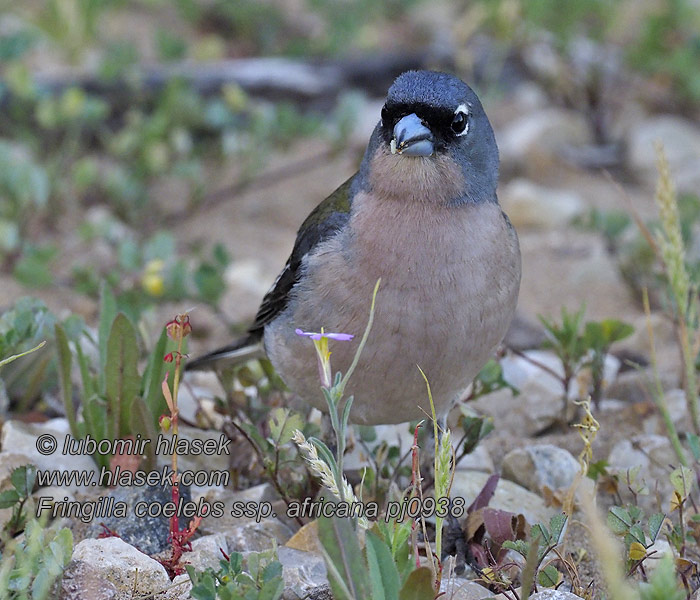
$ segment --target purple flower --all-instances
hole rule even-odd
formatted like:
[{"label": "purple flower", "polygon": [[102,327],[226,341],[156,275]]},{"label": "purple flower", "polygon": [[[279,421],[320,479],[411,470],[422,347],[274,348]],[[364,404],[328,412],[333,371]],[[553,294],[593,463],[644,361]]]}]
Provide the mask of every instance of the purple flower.
[{"label": "purple flower", "polygon": [[349,341],[353,339],[355,335],[343,333],[331,333],[323,332],[319,333],[313,332],[306,332],[298,328],[295,331],[296,335],[305,336],[317,341],[326,338],[341,341]]}]

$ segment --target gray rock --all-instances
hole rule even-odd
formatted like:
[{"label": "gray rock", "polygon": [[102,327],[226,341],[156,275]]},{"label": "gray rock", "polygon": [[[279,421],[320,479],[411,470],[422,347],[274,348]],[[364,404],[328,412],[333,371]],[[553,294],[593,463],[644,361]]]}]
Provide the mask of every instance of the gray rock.
[{"label": "gray rock", "polygon": [[493,593],[486,588],[473,581],[459,577],[454,577],[441,581],[440,592],[445,594],[444,597],[453,600],[480,600],[493,597]]},{"label": "gray rock", "polygon": [[[228,547],[231,552],[264,551],[274,547],[283,545],[292,536],[292,530],[272,514],[259,520],[255,517],[241,516],[235,516],[230,513],[234,502],[249,501],[238,492],[233,492],[229,490],[211,490],[202,496],[211,502],[218,501],[224,504],[224,514],[220,517],[205,517],[197,530],[204,535],[221,533],[225,536]],[[270,493],[261,488],[255,492],[258,498],[261,493]],[[265,506],[254,498],[253,501],[259,509]]]},{"label": "gray rock", "polygon": [[316,554],[282,546],[278,550],[278,559],[283,566],[283,575],[285,583],[284,600],[296,600],[307,597],[309,593],[322,586],[328,586],[325,562],[323,558]]},{"label": "gray rock", "polygon": [[73,559],[64,571],[61,586],[59,600],[83,600],[87,598],[94,600],[116,600],[119,596],[118,590],[114,584],[103,577],[103,572],[86,561]]},{"label": "gray rock", "polygon": [[183,555],[183,560],[187,563],[193,566],[196,570],[201,571],[210,568],[216,571],[219,569],[219,562],[224,558],[222,551],[229,555],[228,547],[225,536],[221,533],[217,533],[201,537],[192,541],[192,550]]},{"label": "gray rock", "polygon": [[[69,470],[88,471],[95,472],[95,481],[99,472],[91,456],[63,454],[62,450],[65,439],[69,432],[68,420],[61,418],[57,418],[41,423],[25,423],[14,420],[6,421],[2,427],[0,442],[3,449],[27,456],[30,462],[42,470],[64,471]],[[36,446],[37,438],[41,435],[49,435],[55,437],[57,444],[57,450],[48,456],[39,453]],[[70,490],[77,490],[85,486],[69,485]]]},{"label": "gray rock", "polygon": [[[531,525],[538,523],[548,523],[550,518],[556,513],[554,509],[547,507],[543,499],[522,487],[510,481],[500,478],[494,495],[489,503],[490,507],[504,510],[517,514],[522,513],[527,521]],[[482,489],[488,478],[488,474],[476,471],[456,471],[452,488],[452,497],[462,497],[465,501],[464,508],[468,507]]]},{"label": "gray rock", "polygon": [[[116,590],[115,600],[129,599],[135,596],[156,595],[170,587],[171,583],[166,571],[162,565],[119,538],[110,537],[102,539],[89,539],[81,541],[75,548],[73,554],[73,561],[82,561],[90,565],[93,571],[94,575],[104,580],[105,585],[111,584]],[[84,595],[80,598],[92,597]]]},{"label": "gray rock", "polygon": [[[629,439],[622,440],[613,447],[607,459],[609,464],[608,470],[612,473],[617,473],[623,478],[628,470],[640,466],[637,482],[645,481],[650,490],[658,489],[662,498],[669,497],[672,489],[669,479],[670,472],[668,465],[677,464],[677,458],[667,437],[653,434],[641,434]],[[651,508],[656,501],[651,496],[639,496],[639,504],[645,508]],[[624,493],[624,485],[620,488]]]},{"label": "gray rock", "polygon": [[503,476],[517,483],[534,492],[540,492],[546,486],[552,491],[569,488],[580,469],[578,462],[568,451],[550,444],[543,444],[514,449],[504,457],[502,465]]},{"label": "gray rock", "polygon": [[495,466],[487,448],[484,444],[479,444],[473,451],[460,460],[456,467],[459,470],[472,470],[485,472],[490,474],[495,472]]},{"label": "gray rock", "polygon": [[576,112],[555,108],[549,108],[524,114],[502,128],[498,136],[500,155],[505,170],[510,169],[523,170],[534,175],[540,172],[543,168],[559,161],[563,150],[569,146],[583,145],[591,143],[591,133],[583,115]]},{"label": "gray rock", "polygon": [[700,185],[700,129],[692,122],[674,115],[661,115],[640,120],[628,133],[627,142],[629,164],[639,177],[650,185],[655,185],[658,178],[656,159],[655,141],[660,141],[663,145],[673,179],[679,191],[696,192]]},{"label": "gray rock", "polygon": [[540,348],[545,339],[544,328],[537,322],[529,319],[519,312],[517,312],[505,336],[504,343],[508,348],[512,348],[519,351]]},{"label": "gray rock", "polygon": [[[643,369],[633,369],[620,373],[612,383],[606,388],[606,396],[612,399],[616,399],[628,403],[643,402],[649,400],[652,395],[652,391],[655,387],[653,370],[649,368]],[[674,373],[662,372],[659,375],[661,381],[662,389],[668,392],[678,384],[678,377]]]},{"label": "gray rock", "polygon": [[571,190],[550,188],[538,185],[526,179],[519,178],[511,181],[503,187],[499,194],[502,206],[516,228],[550,229],[563,227],[569,224],[572,220],[585,214],[588,209],[586,202],[579,194]]},{"label": "gray rock", "polygon": [[[114,514],[104,518],[92,520],[87,530],[87,536],[96,537],[103,532],[102,524],[116,533],[127,543],[150,555],[161,552],[169,547],[168,537],[170,529],[169,518],[162,516],[136,516],[135,509],[137,503],[144,503],[149,506],[164,505],[172,502],[171,487],[150,486],[138,487],[121,487],[110,491],[107,496],[113,498],[115,502],[124,502],[127,507],[126,517],[121,517]],[[192,502],[188,487],[180,486],[180,498],[183,503]],[[180,516],[180,527],[185,529],[190,519]]]},{"label": "gray rock", "polygon": [[580,600],[580,597],[568,591],[547,589],[539,592],[530,596],[530,600]]}]

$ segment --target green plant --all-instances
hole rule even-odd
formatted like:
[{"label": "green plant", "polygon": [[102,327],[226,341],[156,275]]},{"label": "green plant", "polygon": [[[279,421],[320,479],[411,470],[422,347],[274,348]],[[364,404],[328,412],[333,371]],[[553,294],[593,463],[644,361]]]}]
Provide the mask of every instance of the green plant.
[{"label": "green plant", "polygon": [[27,465],[16,468],[11,472],[10,480],[13,488],[0,492],[0,509],[12,508],[12,514],[10,518],[3,526],[3,534],[0,538],[0,542],[4,545],[7,539],[11,538],[24,529],[26,523],[29,516],[25,508],[25,504],[30,497],[36,481],[36,467],[33,465]]},{"label": "green plant", "polygon": [[[81,401],[83,421],[78,421],[76,408],[73,403],[73,392],[71,376],[73,357],[65,330],[61,325],[55,324],[55,330],[62,398],[73,437],[81,439],[89,435],[94,441],[122,439],[140,433],[143,439],[155,440],[159,417],[166,411],[167,405],[161,390],[161,378],[167,345],[167,335],[164,329],[149,357],[148,363],[142,375],[138,371],[138,362],[140,355],[137,331],[126,315],[117,311],[116,300],[107,286],[103,285],[97,344],[99,355],[98,365],[92,366],[80,342],[74,342],[75,352],[82,380]],[[147,444],[147,469],[155,465],[155,443]],[[111,456],[97,453],[93,457],[100,467],[109,467]]]},{"label": "green plant", "polygon": [[191,596],[197,600],[277,600],[281,597],[284,590],[284,581],[282,575],[282,566],[276,559],[273,552],[261,553],[251,552],[246,554],[245,559],[241,553],[234,552],[229,556],[225,556],[225,560],[220,560],[220,568],[216,571],[209,569],[198,573],[190,564],[185,567],[192,583]]},{"label": "green plant", "polygon": [[56,597],[55,586],[63,571],[70,561],[73,547],[73,533],[67,528],[58,529],[57,525],[47,526],[45,522],[32,518],[27,521],[23,541],[14,540],[9,543],[0,560],[0,588],[8,600],[43,600]]},{"label": "green plant", "polygon": [[584,307],[572,314],[563,306],[561,312],[561,324],[554,320],[540,316],[547,338],[543,346],[553,351],[561,361],[563,372],[561,376],[548,368],[547,371],[561,381],[563,392],[563,410],[566,415],[571,383],[582,368],[589,368],[591,373],[590,394],[597,408],[602,396],[604,377],[605,359],[613,344],[624,339],[633,333],[634,329],[631,325],[615,319],[608,319],[598,322],[589,322],[583,323]]},{"label": "green plant", "polygon": [[[383,537],[380,530],[368,530],[365,535],[365,551],[361,550],[357,535],[357,526],[354,520],[335,517],[324,518],[319,521],[319,536],[328,571],[328,578],[334,598],[338,600],[373,600],[379,598],[390,600],[433,600],[435,593],[433,589],[433,573],[426,567],[415,568],[409,571],[407,567],[407,555],[402,554],[402,548]],[[393,540],[405,544],[408,538],[404,529],[402,534]],[[409,572],[403,580],[397,564],[403,567],[403,573]]]}]

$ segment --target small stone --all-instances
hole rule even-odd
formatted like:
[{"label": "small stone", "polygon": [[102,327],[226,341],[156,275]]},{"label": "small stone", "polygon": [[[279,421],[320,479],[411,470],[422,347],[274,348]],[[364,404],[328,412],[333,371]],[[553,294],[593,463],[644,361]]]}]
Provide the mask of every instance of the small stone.
[{"label": "small stone", "polygon": [[462,458],[457,465],[455,469],[462,470],[471,470],[480,471],[491,474],[495,472],[495,467],[492,459],[486,446],[482,444],[478,444],[474,450]]},{"label": "small stone", "polygon": [[540,348],[546,339],[542,325],[527,318],[519,312],[517,312],[506,334],[504,341],[505,346],[518,351],[522,351]]},{"label": "small stone", "polygon": [[541,492],[545,486],[553,491],[569,488],[580,470],[578,462],[568,451],[550,444],[543,444],[514,449],[503,458],[502,469],[504,477],[534,492]]},{"label": "small stone", "polygon": [[628,161],[630,166],[642,180],[646,181],[651,186],[655,186],[658,177],[657,160],[655,145],[657,141],[661,142],[668,161],[671,175],[679,191],[695,193],[700,186],[700,129],[692,122],[674,115],[660,115],[653,117],[649,117],[641,121],[629,131],[626,146],[628,150]]},{"label": "small stone", "polygon": [[579,113],[556,108],[549,108],[524,114],[502,128],[498,136],[500,155],[505,170],[519,170],[535,175],[548,166],[559,162],[563,150],[568,147],[589,144],[592,140],[590,130],[583,115]]},{"label": "small stone", "polygon": [[480,600],[493,597],[493,593],[486,588],[473,581],[459,577],[454,577],[441,581],[440,592],[444,594],[444,597],[453,600]]},{"label": "small stone", "polygon": [[581,196],[571,190],[549,188],[538,185],[528,180],[519,178],[511,181],[503,188],[499,194],[503,208],[516,228],[551,229],[564,227],[577,217],[582,216],[587,210],[587,205]]},{"label": "small stone", "polygon": [[283,576],[285,584],[285,590],[283,596],[283,600],[295,600],[306,597],[313,590],[319,587],[328,585],[325,561],[320,555],[310,552],[306,552],[283,546],[278,549],[278,559],[283,567]]},{"label": "small stone", "polygon": [[119,594],[115,585],[110,581],[105,579],[101,571],[86,561],[73,559],[64,571],[61,586],[59,600],[83,600],[87,598],[91,600],[117,600]]},{"label": "small stone", "polygon": [[192,541],[192,550],[183,554],[183,560],[194,567],[198,571],[202,571],[210,568],[216,571],[219,569],[219,563],[224,557],[221,550],[228,555],[228,547],[225,536],[221,533],[217,533],[201,537]]},{"label": "small stone", "polygon": [[[273,507],[267,500],[253,504],[259,514],[252,516],[234,516],[230,513],[235,502],[241,502],[239,492],[233,492],[229,490],[210,490],[200,498],[205,498],[211,502],[224,502],[224,514],[219,517],[210,516],[203,519],[198,529],[200,533],[205,535],[217,533],[221,533],[225,536],[228,547],[231,552],[265,551],[276,546],[284,545],[292,535],[292,530],[276,517],[272,515]],[[265,491],[259,488],[255,494]],[[264,514],[270,514],[265,518]]]},{"label": "small stone", "polygon": [[[612,474],[616,473],[624,477],[627,471],[636,467],[640,468],[636,481],[640,483],[644,481],[650,490],[658,490],[662,498],[669,498],[672,490],[669,478],[668,464],[677,464],[677,458],[669,441],[666,436],[651,434],[641,434],[629,439],[622,440],[615,445],[608,456],[609,470]],[[655,493],[638,498],[640,506],[650,509],[655,506]]]},{"label": "small stone", "polygon": [[315,520],[304,525],[286,542],[286,546],[295,549],[308,552],[316,553],[320,553],[322,547],[318,535],[318,522]]},{"label": "small stone", "polygon": [[[549,518],[557,512],[545,506],[544,500],[526,489],[510,481],[500,478],[495,493],[488,505],[489,507],[504,510],[516,514],[522,514],[530,525],[538,523],[549,523]],[[459,497],[464,498],[466,509],[481,491],[489,477],[488,474],[476,471],[457,471],[454,477],[451,494],[452,498]]]},{"label": "small stone", "polygon": [[580,597],[568,591],[548,589],[539,592],[530,596],[530,600],[580,600]]},{"label": "small stone", "polygon": [[[73,561],[84,561],[93,569],[95,575],[105,581],[105,585],[112,584],[117,591],[115,598],[129,598],[135,596],[156,595],[170,587],[171,583],[164,567],[159,563],[119,538],[111,537],[102,539],[85,539],[74,548]],[[81,598],[92,597],[84,594]]]}]

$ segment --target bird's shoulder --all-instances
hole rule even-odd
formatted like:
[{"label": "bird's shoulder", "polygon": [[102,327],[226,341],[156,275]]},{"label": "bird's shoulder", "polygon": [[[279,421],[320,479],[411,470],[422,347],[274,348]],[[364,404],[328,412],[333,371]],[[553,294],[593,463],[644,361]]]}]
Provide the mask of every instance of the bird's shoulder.
[{"label": "bird's shoulder", "polygon": [[340,231],[349,220],[354,192],[353,186],[357,173],[342,184],[310,213],[299,228],[292,252],[284,268],[271,288],[264,297],[253,324],[249,330],[250,335],[261,337],[265,326],[276,318],[287,306],[291,290],[300,278],[303,260],[314,248]]}]

